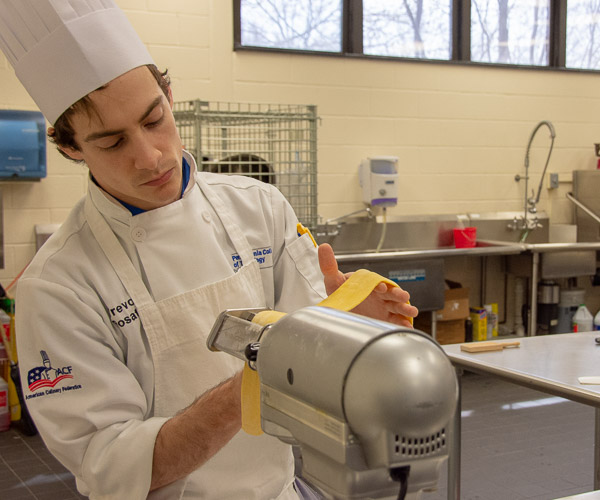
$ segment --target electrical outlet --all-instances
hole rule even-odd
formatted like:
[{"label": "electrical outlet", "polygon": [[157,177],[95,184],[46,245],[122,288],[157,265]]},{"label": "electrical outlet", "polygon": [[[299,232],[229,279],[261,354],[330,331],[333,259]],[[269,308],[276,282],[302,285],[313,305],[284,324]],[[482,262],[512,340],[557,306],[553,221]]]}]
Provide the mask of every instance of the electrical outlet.
[{"label": "electrical outlet", "polygon": [[557,189],[559,186],[559,174],[557,173],[550,173],[549,176],[549,189]]}]

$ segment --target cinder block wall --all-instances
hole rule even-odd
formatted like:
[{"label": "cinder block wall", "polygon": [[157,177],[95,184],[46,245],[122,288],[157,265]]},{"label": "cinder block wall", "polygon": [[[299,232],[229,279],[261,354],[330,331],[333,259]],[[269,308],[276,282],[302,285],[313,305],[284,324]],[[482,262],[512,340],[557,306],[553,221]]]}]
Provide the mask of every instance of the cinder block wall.
[{"label": "cinder block wall", "polygon": [[[427,63],[233,51],[232,1],[218,0],[117,0],[150,50],[158,65],[171,71],[175,100],[196,99],[248,102],[315,104],[321,119],[318,133],[319,213],[325,218],[341,215],[362,207],[356,169],[361,159],[373,155],[397,155],[400,159],[400,202],[391,215],[517,210],[522,209],[524,185],[513,180],[516,173],[524,174],[523,159],[529,135],[539,120],[551,120],[558,135],[548,171],[561,173],[561,180],[568,180],[572,169],[595,169],[593,142],[600,142],[600,77],[596,75],[539,70],[507,69]],[[3,198],[5,267],[0,272],[0,283],[7,285],[34,256],[34,224],[61,222],[86,189],[86,169],[64,159],[49,147],[47,179],[34,183],[0,183]],[[5,59],[0,55],[0,107],[10,109],[36,109]],[[543,189],[540,208],[549,212],[554,222],[570,222],[572,209],[564,194],[572,187],[562,182],[558,190]],[[535,139],[531,159],[531,176],[536,187],[547,154],[548,136],[544,128]]]}]

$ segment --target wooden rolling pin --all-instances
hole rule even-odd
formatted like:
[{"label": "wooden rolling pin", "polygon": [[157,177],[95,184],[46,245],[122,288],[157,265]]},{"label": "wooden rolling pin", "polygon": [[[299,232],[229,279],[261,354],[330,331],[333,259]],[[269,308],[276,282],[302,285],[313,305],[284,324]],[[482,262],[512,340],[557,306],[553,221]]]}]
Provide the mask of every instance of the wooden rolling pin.
[{"label": "wooden rolling pin", "polygon": [[463,344],[460,345],[461,350],[466,352],[473,353],[493,351],[500,351],[504,349],[504,348],[519,347],[520,343],[519,341],[513,341],[503,342],[492,341],[488,342],[478,342]]}]

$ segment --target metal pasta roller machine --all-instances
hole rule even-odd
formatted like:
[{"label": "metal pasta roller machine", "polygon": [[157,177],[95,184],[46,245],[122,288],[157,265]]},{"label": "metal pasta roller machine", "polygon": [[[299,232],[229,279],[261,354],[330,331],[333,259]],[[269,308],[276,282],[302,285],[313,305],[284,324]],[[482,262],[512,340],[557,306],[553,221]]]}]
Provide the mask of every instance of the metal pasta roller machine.
[{"label": "metal pasta roller machine", "polygon": [[263,431],[300,448],[302,456],[302,476],[327,499],[403,498],[407,492],[413,497],[423,490],[436,488],[440,469],[448,454],[447,431],[458,402],[458,384],[455,371],[443,350],[430,336],[415,330],[324,307],[315,306],[300,309],[265,327],[251,322],[257,310],[230,310],[222,313],[213,327],[208,343],[209,349],[227,352],[250,363],[259,374],[261,423]]}]

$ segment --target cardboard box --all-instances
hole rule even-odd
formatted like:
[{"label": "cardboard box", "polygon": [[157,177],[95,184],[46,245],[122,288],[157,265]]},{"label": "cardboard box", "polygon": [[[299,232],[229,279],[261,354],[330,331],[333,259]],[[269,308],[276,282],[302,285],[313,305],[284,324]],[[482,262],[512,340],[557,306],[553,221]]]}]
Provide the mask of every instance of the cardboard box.
[{"label": "cardboard box", "polygon": [[453,288],[445,290],[444,295],[444,305],[443,309],[436,311],[436,318],[438,322],[443,321],[449,321],[468,318],[469,314],[469,288]]},{"label": "cardboard box", "polygon": [[[449,344],[465,342],[465,320],[469,315],[469,288],[451,288],[444,291],[444,307],[438,311],[434,311],[436,322],[436,340],[441,344]],[[414,326],[415,328],[431,335],[431,312],[424,312],[415,319]]]},{"label": "cardboard box", "polygon": [[448,321],[438,322],[436,325],[436,340],[441,344],[452,344],[465,342],[465,319],[457,319]]},{"label": "cardboard box", "polygon": [[[456,319],[458,320],[442,321],[436,322],[436,340],[441,344],[448,344],[461,343],[465,342],[465,319]],[[426,312],[416,318],[414,324],[414,328],[431,335],[431,317],[429,312]]]}]

